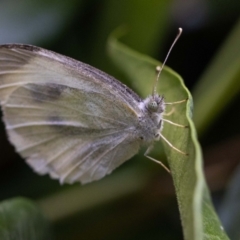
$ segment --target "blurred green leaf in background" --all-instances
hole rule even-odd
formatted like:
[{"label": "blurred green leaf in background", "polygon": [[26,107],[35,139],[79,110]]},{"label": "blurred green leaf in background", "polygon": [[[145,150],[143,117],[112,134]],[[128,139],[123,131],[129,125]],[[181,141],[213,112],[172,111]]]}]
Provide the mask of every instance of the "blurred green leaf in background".
[{"label": "blurred green leaf in background", "polygon": [[[190,154],[188,161],[170,150],[163,144],[157,143],[153,156],[169,164],[173,172],[172,177],[157,165],[143,157],[142,152],[102,180],[83,186],[77,184],[60,186],[58,182],[49,178],[36,175],[14,151],[13,147],[8,143],[3,124],[1,124],[0,135],[1,146],[0,163],[0,209],[10,209],[0,213],[1,224],[0,235],[13,229],[32,231],[37,237],[32,239],[48,239],[48,224],[42,214],[47,218],[51,225],[55,239],[121,240],[188,239],[227,239],[212,205],[205,181],[207,182],[215,208],[220,214],[224,229],[232,239],[239,239],[239,189],[238,179],[240,171],[236,171],[240,158],[240,135],[239,86],[240,82],[239,69],[240,38],[239,31],[240,2],[233,0],[208,1],[204,0],[198,1],[151,0],[147,1],[137,0],[127,1],[107,0],[57,1],[53,0],[36,2],[26,0],[19,2],[9,0],[0,2],[0,43],[27,43],[40,46],[74,58],[94,66],[116,77],[138,92],[141,97],[146,97],[151,91],[155,77],[154,68],[156,61],[132,51],[132,49],[163,61],[179,27],[183,27],[183,34],[174,49],[167,63],[175,72],[166,67],[159,83],[159,92],[171,101],[183,99],[190,96],[177,72],[182,76],[186,85],[193,94],[193,115],[202,147],[206,180],[202,171],[202,155],[191,118],[190,105],[179,105],[177,111],[181,115],[173,114],[173,121],[184,124],[189,122],[190,130],[176,129],[172,130],[165,123],[164,134],[179,146],[187,146]],[[110,34],[119,26],[123,26],[128,30],[125,34],[116,45],[111,47],[111,59],[107,56],[106,45]],[[42,213],[35,209],[35,205],[28,200],[16,198],[20,196],[29,198],[37,203]],[[30,213],[21,219],[20,211]],[[41,233],[34,231],[36,222]],[[166,149],[166,160],[161,149]],[[11,224],[6,225],[6,219],[11,219]],[[12,237],[4,239],[22,239]],[[19,222],[18,228],[13,227]]]},{"label": "blurred green leaf in background", "polygon": [[48,240],[52,239],[51,233],[49,225],[49,222],[45,219],[40,210],[35,204],[28,200],[23,198],[15,198],[13,199],[9,199],[0,203],[0,239],[4,240],[8,239],[10,240],[15,239],[34,240],[32,239],[39,240]]}]

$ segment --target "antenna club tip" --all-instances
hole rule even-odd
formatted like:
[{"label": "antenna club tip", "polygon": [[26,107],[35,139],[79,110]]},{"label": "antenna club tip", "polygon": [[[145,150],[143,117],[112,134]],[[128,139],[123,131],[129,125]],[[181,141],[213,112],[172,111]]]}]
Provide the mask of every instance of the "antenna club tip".
[{"label": "antenna club tip", "polygon": [[180,34],[181,32],[182,34],[183,29],[182,28],[178,28]]},{"label": "antenna club tip", "polygon": [[159,72],[161,71],[161,66],[156,66],[156,71]]}]

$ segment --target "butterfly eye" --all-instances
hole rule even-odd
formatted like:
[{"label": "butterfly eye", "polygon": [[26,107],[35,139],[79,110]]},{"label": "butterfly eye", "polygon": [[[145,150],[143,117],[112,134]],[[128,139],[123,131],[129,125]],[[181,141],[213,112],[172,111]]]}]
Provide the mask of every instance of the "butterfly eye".
[{"label": "butterfly eye", "polygon": [[148,108],[154,111],[156,111],[158,107],[158,105],[156,101],[150,101],[148,105]]}]

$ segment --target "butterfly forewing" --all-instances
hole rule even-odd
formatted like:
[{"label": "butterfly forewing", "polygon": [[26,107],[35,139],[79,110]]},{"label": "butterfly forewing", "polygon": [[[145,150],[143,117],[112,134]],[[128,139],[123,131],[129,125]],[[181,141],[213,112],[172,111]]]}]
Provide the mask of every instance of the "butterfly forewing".
[{"label": "butterfly forewing", "polygon": [[[108,174],[115,168],[135,154],[138,150],[140,143],[134,139],[133,133],[140,114],[138,104],[141,100],[136,94],[113,78],[94,68],[82,63],[52,52],[31,46],[19,45],[5,45],[0,47],[0,98],[4,114],[4,120],[10,140],[19,152],[36,171],[42,174],[48,173],[54,178],[58,178],[63,182],[71,182],[79,181],[84,183],[99,179]],[[127,103],[131,100],[131,105]]]}]

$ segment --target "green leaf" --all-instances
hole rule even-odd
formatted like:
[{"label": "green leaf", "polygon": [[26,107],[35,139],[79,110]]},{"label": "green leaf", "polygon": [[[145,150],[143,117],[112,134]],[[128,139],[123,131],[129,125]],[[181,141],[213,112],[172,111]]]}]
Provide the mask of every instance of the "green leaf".
[{"label": "green leaf", "polygon": [[240,91],[240,50],[239,46],[240,34],[240,19],[235,27],[223,45],[219,52],[213,60],[209,67],[198,82],[200,83],[195,87],[193,94],[195,102],[195,108],[194,121],[198,130],[202,134],[219,115],[229,104],[237,95]]},{"label": "green leaf", "polygon": [[[198,142],[195,128],[191,118],[192,112],[192,98],[189,92],[184,85],[181,77],[170,69],[165,67],[161,75],[158,85],[158,89],[159,93],[164,95],[166,102],[178,101],[188,98],[188,102],[175,105],[175,109],[173,114],[167,118],[172,121],[181,124],[188,125],[190,128],[181,128],[173,126],[167,123],[164,124],[163,135],[175,146],[183,151],[188,153],[188,157],[171,149],[163,140],[164,149],[168,160],[176,191],[185,239],[193,240],[208,239],[228,239],[224,231],[212,205],[211,201],[202,170],[202,154],[200,146]],[[122,31],[116,33],[109,40],[109,52],[112,59],[125,74],[131,79],[135,89],[144,97],[151,94],[154,80],[156,79],[155,67],[161,63],[144,55],[138,53],[118,42],[115,36],[119,36]],[[159,144],[155,144],[155,148],[158,148]],[[172,110],[168,106],[167,111]]]},{"label": "green leaf", "polygon": [[41,213],[37,206],[31,201],[27,199],[23,198],[14,198],[16,199],[7,200],[0,203],[0,239],[3,240],[46,240],[51,239],[51,235],[49,231],[49,227],[48,223]]},{"label": "green leaf", "polygon": [[228,187],[224,196],[223,202],[220,207],[219,211],[220,217],[222,221],[224,224],[226,231],[231,239],[232,240],[239,240],[240,238],[239,224],[240,216],[240,206],[239,202],[240,196],[240,188],[239,184],[240,180],[240,165],[238,165],[238,166],[230,180],[228,184]]}]

